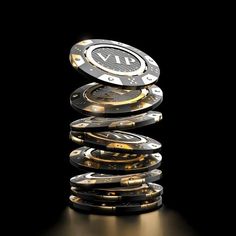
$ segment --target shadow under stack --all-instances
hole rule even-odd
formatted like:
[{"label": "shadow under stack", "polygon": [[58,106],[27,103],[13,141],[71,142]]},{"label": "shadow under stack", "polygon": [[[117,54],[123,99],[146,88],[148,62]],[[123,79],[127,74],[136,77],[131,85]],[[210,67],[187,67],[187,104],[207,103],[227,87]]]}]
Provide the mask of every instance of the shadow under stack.
[{"label": "shadow under stack", "polygon": [[75,90],[70,97],[71,106],[77,111],[86,116],[71,123],[70,139],[81,146],[70,153],[70,163],[82,173],[70,179],[71,189],[70,204],[75,210],[105,214],[135,214],[156,209],[162,205],[162,197],[163,189],[161,185],[154,183],[161,178],[162,172],[157,169],[161,163],[162,157],[160,153],[161,144],[152,138],[126,131],[128,130],[155,124],[162,119],[162,113],[153,110],[162,102],[163,96],[161,89],[155,85],[159,77],[160,72],[158,66],[154,60],[143,52],[129,45],[110,40],[90,39],[79,42],[72,47],[70,54],[70,63],[84,76],[91,79],[93,83],[87,84]]}]

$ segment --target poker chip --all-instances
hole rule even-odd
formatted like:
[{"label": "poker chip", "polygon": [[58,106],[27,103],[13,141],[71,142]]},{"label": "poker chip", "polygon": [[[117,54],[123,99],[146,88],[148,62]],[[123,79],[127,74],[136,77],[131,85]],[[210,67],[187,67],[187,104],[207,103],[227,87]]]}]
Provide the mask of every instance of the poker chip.
[{"label": "poker chip", "polygon": [[75,176],[70,179],[70,182],[71,186],[76,187],[88,189],[99,187],[108,187],[129,186],[141,186],[143,183],[154,182],[160,179],[163,171],[156,169],[153,170],[148,172],[134,174],[118,175],[112,175],[95,173],[91,172],[92,173],[87,173]]},{"label": "poker chip", "polygon": [[115,131],[99,132],[95,133],[87,132],[83,132],[70,131],[70,139],[78,144],[105,150],[116,152],[141,154],[145,154],[154,153],[158,152],[162,145],[157,141],[151,138],[145,136],[127,132],[121,131]]},{"label": "poker chip", "polygon": [[135,90],[126,90],[95,83],[91,83],[83,86],[77,89],[71,94],[70,101],[72,107],[76,110],[83,114],[93,116],[111,117],[124,116],[142,113],[155,108],[160,105],[163,99],[163,94],[161,89],[155,85],[150,86],[146,88]]},{"label": "poker chip", "polygon": [[82,75],[102,84],[106,84],[129,89],[135,89],[145,87],[157,82],[160,72],[158,65],[152,58],[143,52],[129,45],[111,40],[95,39],[90,39],[79,42],[73,46],[70,52],[70,61],[73,67],[77,69]]},{"label": "poker chip", "polygon": [[[160,166],[162,157],[159,153],[142,155],[136,155],[138,160],[130,162],[128,158],[128,162],[116,162],[116,157],[114,154],[112,158],[108,159],[110,157],[110,152],[106,153],[106,151],[102,153],[95,149],[86,147],[82,147],[75,150],[70,154],[70,163],[74,166],[83,171],[97,172],[99,173],[118,174],[137,173],[146,172],[157,168]],[[105,161],[100,161],[102,160],[102,156],[106,156]],[[98,158],[97,153],[101,155]]]},{"label": "poker chip", "polygon": [[98,149],[91,148],[84,146],[83,146],[71,152],[70,157],[77,156],[81,153],[86,157],[95,161],[107,163],[121,163],[125,164],[126,163],[130,163],[140,161],[141,161],[149,154],[135,154],[123,153],[111,152]]},{"label": "poker chip", "polygon": [[71,187],[71,192],[73,195],[85,200],[96,202],[101,202],[105,203],[112,202],[130,202],[143,201],[153,199],[158,197],[162,195],[163,191],[163,187],[160,185],[152,183],[148,183],[150,184],[144,184],[140,186],[136,187],[126,187],[104,188],[98,188],[90,190],[85,191],[87,190],[77,188],[75,187]]},{"label": "poker chip", "polygon": [[136,115],[133,115],[125,117],[120,117],[108,118],[92,116],[83,118],[77,120],[72,122],[70,125],[71,130],[75,131],[84,132],[94,132],[101,131],[114,130],[116,129],[121,130],[125,130],[137,128],[153,124],[158,122],[162,120],[162,113],[155,111],[148,111],[148,112]]},{"label": "poker chip", "polygon": [[120,214],[135,213],[135,214],[152,210],[157,209],[162,206],[162,197],[158,197],[158,198],[152,200],[148,200],[141,202],[124,202],[119,204],[105,203],[100,203],[90,202],[82,199],[72,195],[71,194],[70,199],[71,207],[77,210],[88,212],[91,212],[103,214]]}]

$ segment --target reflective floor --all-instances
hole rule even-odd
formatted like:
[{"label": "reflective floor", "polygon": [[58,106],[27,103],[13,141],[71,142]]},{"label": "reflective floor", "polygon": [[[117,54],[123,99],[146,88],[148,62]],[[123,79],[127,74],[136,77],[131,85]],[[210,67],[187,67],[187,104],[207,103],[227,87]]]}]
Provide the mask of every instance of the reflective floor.
[{"label": "reflective floor", "polygon": [[48,236],[109,236],[156,236],[196,236],[198,235],[184,220],[179,214],[172,210],[162,207],[161,209],[151,212],[143,214],[138,215],[120,216],[108,216],[89,214],[84,214],[76,212],[70,208],[66,208],[63,212],[60,218],[57,223],[47,230],[43,235]]}]

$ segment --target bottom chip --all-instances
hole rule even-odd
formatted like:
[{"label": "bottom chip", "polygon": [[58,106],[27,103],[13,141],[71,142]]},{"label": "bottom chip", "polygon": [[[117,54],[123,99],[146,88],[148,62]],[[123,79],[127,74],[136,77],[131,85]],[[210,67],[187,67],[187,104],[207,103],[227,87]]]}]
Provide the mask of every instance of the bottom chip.
[{"label": "bottom chip", "polygon": [[87,201],[75,196],[71,195],[69,199],[70,199],[70,203],[72,208],[76,210],[92,213],[92,212],[102,214],[122,214],[135,213],[135,214],[154,210],[162,206],[162,198],[161,196],[152,200],[140,202],[126,202],[117,204],[107,203],[96,203]]},{"label": "bottom chip", "polygon": [[76,196],[84,200],[95,202],[106,203],[111,202],[133,202],[144,201],[154,199],[162,195],[163,191],[163,187],[160,185],[153,183],[149,183],[136,187],[123,187],[107,188],[101,189],[103,188],[98,188],[90,190],[86,190],[77,188],[75,187],[71,187],[71,189],[72,195]]}]

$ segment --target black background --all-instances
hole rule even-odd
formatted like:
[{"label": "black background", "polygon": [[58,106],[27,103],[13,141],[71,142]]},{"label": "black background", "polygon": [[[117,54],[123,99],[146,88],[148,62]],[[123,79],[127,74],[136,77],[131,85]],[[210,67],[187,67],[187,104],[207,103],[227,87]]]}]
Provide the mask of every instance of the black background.
[{"label": "black background", "polygon": [[[17,50],[17,55],[22,55],[16,64],[8,72],[15,79],[10,81],[11,94],[8,99],[13,113],[9,122],[14,131],[10,135],[13,139],[17,156],[11,166],[16,167],[19,175],[12,169],[10,173],[13,177],[14,191],[18,195],[17,202],[11,205],[19,210],[14,211],[14,218],[24,220],[19,228],[36,232],[42,232],[56,222],[61,210],[66,206],[69,192],[69,178],[77,173],[69,164],[68,153],[76,147],[68,138],[69,123],[80,116],[69,105],[69,94],[78,87],[89,82],[82,77],[73,69],[68,60],[70,48],[78,41],[89,38],[111,39],[129,44],[142,50],[155,59],[160,67],[161,74],[157,85],[162,88],[164,95],[164,101],[157,110],[163,113],[164,119],[160,124],[143,129],[136,130],[136,132],[155,138],[163,144],[163,161],[162,168],[164,175],[162,182],[165,189],[164,201],[166,206],[177,210],[197,232],[208,234],[216,230],[220,232],[224,216],[223,212],[224,202],[221,195],[224,188],[221,182],[221,169],[223,150],[220,123],[224,105],[221,99],[219,76],[216,72],[218,67],[216,46],[217,30],[217,24],[210,21],[200,22],[198,14],[194,15],[190,12],[185,15],[168,13],[160,19],[156,17],[157,12],[153,12],[137,17],[138,12],[133,11],[129,17],[125,14],[108,14],[105,10],[88,20],[87,16],[77,13],[76,8],[70,11],[66,10],[59,12],[52,10],[30,15],[20,25],[20,32],[13,39],[18,45],[17,49],[10,48],[11,52]],[[19,73],[20,77],[13,76],[13,71]],[[111,26],[107,23],[114,20]]]}]

